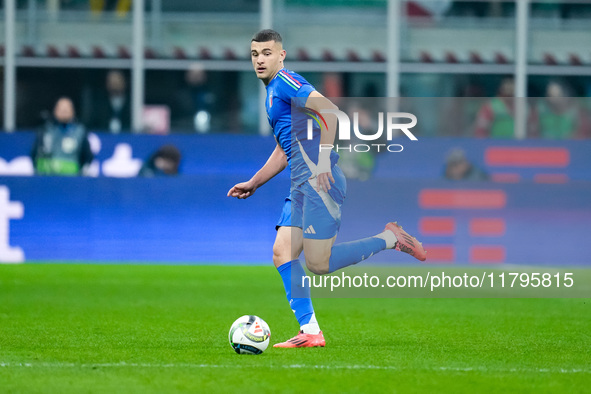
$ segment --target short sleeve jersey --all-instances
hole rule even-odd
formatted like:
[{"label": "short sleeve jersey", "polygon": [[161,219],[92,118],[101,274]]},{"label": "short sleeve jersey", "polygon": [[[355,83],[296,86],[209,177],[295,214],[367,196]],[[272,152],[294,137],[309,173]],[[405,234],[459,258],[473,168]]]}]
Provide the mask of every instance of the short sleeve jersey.
[{"label": "short sleeve jersey", "polygon": [[[318,157],[320,138],[319,128],[315,126],[312,140],[307,139],[305,133],[306,129],[305,116],[296,116],[292,121],[292,98],[297,98],[293,101],[295,111],[305,106],[306,98],[316,89],[299,74],[282,68],[267,86],[266,108],[268,120],[273,130],[275,138],[287,156],[291,172],[292,183],[297,185],[303,183],[313,175],[311,167],[317,163]],[[334,166],[338,160],[338,155],[333,151],[331,155],[331,161]],[[300,122],[294,126],[293,122]]]}]

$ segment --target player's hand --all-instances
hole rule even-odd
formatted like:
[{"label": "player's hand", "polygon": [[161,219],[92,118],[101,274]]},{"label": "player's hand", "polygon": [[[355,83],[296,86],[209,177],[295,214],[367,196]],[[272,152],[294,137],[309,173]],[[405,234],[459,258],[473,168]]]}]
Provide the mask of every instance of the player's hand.
[{"label": "player's hand", "polygon": [[316,191],[324,190],[322,191],[327,192],[331,189],[331,183],[335,184],[335,181],[331,172],[327,172],[319,174],[318,173],[317,179]]},{"label": "player's hand", "polygon": [[245,199],[253,195],[257,188],[250,182],[242,182],[244,183],[239,183],[234,186],[228,191],[227,196],[230,197],[234,197],[240,199]]}]

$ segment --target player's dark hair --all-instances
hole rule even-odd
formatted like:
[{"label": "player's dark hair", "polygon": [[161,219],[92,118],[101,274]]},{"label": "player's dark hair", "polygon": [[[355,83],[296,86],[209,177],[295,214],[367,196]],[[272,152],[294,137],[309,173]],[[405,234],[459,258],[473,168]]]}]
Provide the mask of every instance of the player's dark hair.
[{"label": "player's dark hair", "polygon": [[271,29],[265,29],[260,31],[254,35],[251,41],[258,42],[263,42],[274,41],[278,43],[282,43],[282,38],[280,34],[276,31]]}]

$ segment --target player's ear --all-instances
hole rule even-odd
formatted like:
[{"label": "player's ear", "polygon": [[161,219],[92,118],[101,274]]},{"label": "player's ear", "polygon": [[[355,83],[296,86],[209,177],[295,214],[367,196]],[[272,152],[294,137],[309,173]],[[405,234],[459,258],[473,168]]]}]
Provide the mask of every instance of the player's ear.
[{"label": "player's ear", "polygon": [[282,49],[280,53],[280,60],[283,61],[285,59],[286,55],[286,50]]}]

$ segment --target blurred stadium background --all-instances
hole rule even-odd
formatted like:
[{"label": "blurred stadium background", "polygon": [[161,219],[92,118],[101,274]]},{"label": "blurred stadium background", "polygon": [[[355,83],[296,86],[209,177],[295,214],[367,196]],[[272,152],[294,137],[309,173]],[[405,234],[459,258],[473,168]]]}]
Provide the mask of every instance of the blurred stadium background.
[{"label": "blurred stadium background", "polygon": [[[229,0],[225,1],[151,0],[4,0],[0,19],[3,127],[0,133],[0,262],[73,261],[204,263],[270,263],[275,221],[289,181],[287,173],[258,191],[256,197],[243,203],[224,197],[231,184],[248,179],[264,162],[274,145],[264,113],[262,86],[253,74],[249,54],[249,38],[262,27],[274,27],[284,36],[288,68],[302,74],[328,97],[404,97],[404,103],[419,119],[417,144],[405,144],[405,153],[378,155],[361,162],[344,162],[352,182],[345,213],[356,226],[343,225],[342,241],[383,227],[384,212],[367,212],[367,206],[381,207],[380,195],[391,194],[395,202],[387,218],[395,217],[428,246],[431,263],[589,264],[591,245],[583,240],[591,222],[591,49],[591,2],[582,0],[561,1],[339,0]],[[94,160],[84,177],[36,177],[30,154],[36,134],[61,96],[72,98],[79,121],[87,127]],[[137,178],[141,167],[158,148],[167,143],[177,146],[183,156],[178,177]],[[120,94],[125,104],[115,123],[105,109],[113,90]],[[446,174],[446,167],[465,161],[481,171],[482,176]],[[551,234],[561,250],[540,249],[540,240]],[[512,96],[528,105],[513,107]],[[495,128],[495,115],[503,118]]]}]

